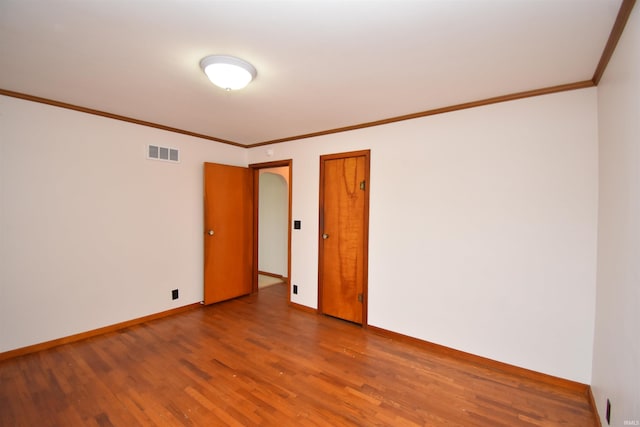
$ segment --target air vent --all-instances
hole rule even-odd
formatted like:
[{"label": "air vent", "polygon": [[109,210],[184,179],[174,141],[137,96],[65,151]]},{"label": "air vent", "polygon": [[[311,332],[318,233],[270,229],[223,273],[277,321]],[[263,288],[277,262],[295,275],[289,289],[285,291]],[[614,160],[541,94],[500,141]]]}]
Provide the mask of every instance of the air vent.
[{"label": "air vent", "polygon": [[174,162],[179,162],[180,157],[178,149],[158,146],[154,145],[148,145],[147,156],[148,159],[165,161]]}]

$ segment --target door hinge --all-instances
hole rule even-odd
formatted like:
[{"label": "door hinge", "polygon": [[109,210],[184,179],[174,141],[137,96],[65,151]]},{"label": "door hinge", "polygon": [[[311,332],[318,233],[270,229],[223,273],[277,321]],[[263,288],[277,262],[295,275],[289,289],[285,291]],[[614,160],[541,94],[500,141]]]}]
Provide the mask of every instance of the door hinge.
[{"label": "door hinge", "polygon": [[360,189],[364,191],[366,190],[366,181],[364,180],[360,182]]},{"label": "door hinge", "polygon": [[359,293],[357,298],[358,300],[358,302],[362,303],[363,301],[363,294],[361,293]]}]

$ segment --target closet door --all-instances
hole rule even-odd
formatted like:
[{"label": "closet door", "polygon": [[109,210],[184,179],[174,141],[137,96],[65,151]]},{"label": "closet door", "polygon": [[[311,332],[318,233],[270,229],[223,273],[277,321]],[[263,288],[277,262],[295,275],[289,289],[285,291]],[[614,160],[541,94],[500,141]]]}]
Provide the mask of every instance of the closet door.
[{"label": "closet door", "polygon": [[369,151],[322,156],[320,170],[320,225],[319,248],[319,311],[324,314],[361,324],[366,324],[368,231],[368,201]]}]

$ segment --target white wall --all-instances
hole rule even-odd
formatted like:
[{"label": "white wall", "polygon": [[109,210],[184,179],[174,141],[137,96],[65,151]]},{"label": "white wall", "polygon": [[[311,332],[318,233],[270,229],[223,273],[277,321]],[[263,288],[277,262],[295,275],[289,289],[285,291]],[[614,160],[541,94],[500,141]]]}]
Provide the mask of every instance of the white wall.
[{"label": "white wall", "polygon": [[[62,337],[200,301],[202,297],[202,163],[206,161],[246,165],[246,150],[199,139],[8,97],[0,97],[0,352]],[[181,149],[182,161],[178,164],[146,160],[146,147],[149,143]],[[170,290],[179,287],[181,298],[172,302]]]},{"label": "white wall", "polygon": [[293,230],[291,283],[298,285],[299,293],[290,297],[296,303],[317,308],[319,155],[371,148],[369,271],[369,324],[522,367],[585,383],[590,383],[594,319],[597,191],[597,129],[596,88],[592,88],[515,101],[360,130],[268,146],[275,154],[269,158],[265,146],[250,149],[249,163],[293,158],[293,219],[302,220],[302,230]]},{"label": "white wall", "polygon": [[[372,149],[369,281],[369,324],[501,361],[586,383],[590,383],[594,314],[597,191],[597,144],[596,89],[584,89],[488,106],[377,127],[270,146],[276,155],[267,157],[265,146],[247,150],[11,98],[0,97],[0,352],[80,332],[195,302],[202,299],[202,161],[242,165],[293,158],[293,219],[302,220],[302,230],[293,230],[291,282],[300,288],[291,301],[316,308],[319,155],[368,148]],[[174,164],[145,160],[145,146],[150,143],[181,148],[182,163]],[[180,287],[181,299],[171,302],[170,289]]]},{"label": "white wall", "polygon": [[592,389],[599,413],[604,423],[606,399],[610,398],[612,406],[611,426],[623,426],[625,421],[640,423],[640,12],[636,5],[610,63],[598,87],[600,183],[597,292],[597,301]]}]

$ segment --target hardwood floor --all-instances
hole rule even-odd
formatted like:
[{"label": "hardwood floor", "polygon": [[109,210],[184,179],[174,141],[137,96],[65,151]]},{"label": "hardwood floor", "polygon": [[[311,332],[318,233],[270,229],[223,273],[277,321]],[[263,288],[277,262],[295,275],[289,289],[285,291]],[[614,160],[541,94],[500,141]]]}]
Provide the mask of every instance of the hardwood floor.
[{"label": "hardwood floor", "polygon": [[404,426],[588,426],[597,425],[587,397],[578,391],[541,383],[446,356],[414,344],[394,340],[343,321],[298,310],[286,305],[286,285],[274,285],[255,295],[196,309],[101,336],[0,362],[0,426],[215,426],[219,425],[336,426],[375,425]]}]

